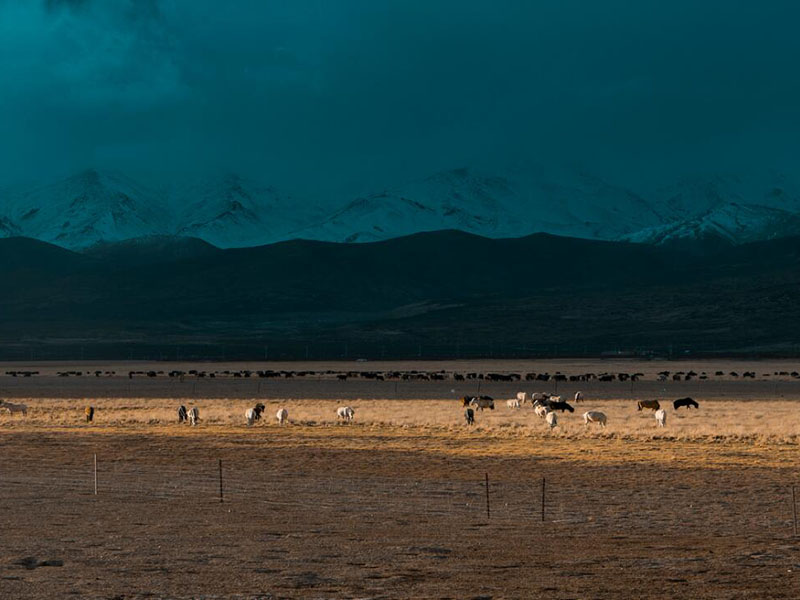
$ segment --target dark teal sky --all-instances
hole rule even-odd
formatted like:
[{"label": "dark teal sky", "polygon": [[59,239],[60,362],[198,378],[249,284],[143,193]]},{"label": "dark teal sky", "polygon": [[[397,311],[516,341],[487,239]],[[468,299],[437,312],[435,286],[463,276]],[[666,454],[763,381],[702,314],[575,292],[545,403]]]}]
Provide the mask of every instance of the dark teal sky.
[{"label": "dark teal sky", "polygon": [[201,0],[0,0],[0,182],[64,173],[92,166],[163,178],[233,170],[291,189],[322,190],[404,180],[446,167],[525,161],[578,163],[618,180],[659,179],[686,172],[756,167],[794,168],[800,131],[799,5],[795,2],[563,0],[541,1],[339,0],[335,1]]}]

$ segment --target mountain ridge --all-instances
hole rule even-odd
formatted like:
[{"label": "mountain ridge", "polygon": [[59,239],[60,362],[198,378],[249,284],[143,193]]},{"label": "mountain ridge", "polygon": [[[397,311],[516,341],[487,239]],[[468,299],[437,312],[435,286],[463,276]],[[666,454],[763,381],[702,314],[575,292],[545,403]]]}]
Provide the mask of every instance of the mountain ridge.
[{"label": "mountain ridge", "polygon": [[689,239],[701,242],[718,239],[737,244],[800,233],[800,190],[783,175],[771,173],[763,177],[694,177],[646,193],[615,185],[584,171],[538,167],[494,172],[463,168],[439,172],[422,179],[327,206],[296,197],[230,173],[170,191],[146,186],[123,175],[90,169],[52,183],[0,193],[0,237],[29,236],[80,251],[99,243],[154,236],[196,237],[222,248],[256,246],[295,238],[345,242],[371,242],[426,231],[455,229],[495,238],[516,237],[538,232],[589,239],[618,240],[657,244]]}]

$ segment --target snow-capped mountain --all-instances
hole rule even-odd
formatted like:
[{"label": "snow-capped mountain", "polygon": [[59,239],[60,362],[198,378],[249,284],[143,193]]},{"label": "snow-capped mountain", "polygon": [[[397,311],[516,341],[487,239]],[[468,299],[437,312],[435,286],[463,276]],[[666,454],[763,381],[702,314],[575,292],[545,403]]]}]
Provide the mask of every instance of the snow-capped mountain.
[{"label": "snow-capped mountain", "polygon": [[645,228],[621,238],[626,240],[644,243],[665,243],[683,240],[722,240],[736,244],[800,234],[800,189],[784,175],[773,173],[758,173],[750,175],[701,177],[686,178],[669,187],[658,190],[651,195],[651,201],[662,207],[667,217],[666,224]]},{"label": "snow-capped mountain", "polygon": [[9,192],[4,198],[5,217],[16,225],[17,235],[24,235],[70,248],[84,248],[100,241],[114,241],[137,237],[146,233],[160,233],[169,228],[168,213],[161,207],[158,196],[139,184],[121,175],[100,172],[95,170],[88,170],[71,177],[27,191],[15,193]]},{"label": "snow-capped mountain", "polygon": [[248,181],[236,175],[227,175],[191,187],[178,193],[172,203],[176,208],[178,226],[175,231],[176,235],[198,237],[220,247],[248,246],[259,245],[291,238],[293,232],[320,216],[306,203],[301,203],[287,195],[283,195],[273,188]]},{"label": "snow-capped mountain", "polygon": [[502,175],[483,173],[470,169],[456,169],[439,173],[392,190],[359,198],[349,203],[318,224],[298,232],[301,237],[335,241],[374,241],[422,231],[456,229],[491,237],[512,237],[542,232],[579,237],[610,239],[664,222],[648,203],[631,191],[609,184],[598,178],[582,174],[567,174],[542,170],[538,172],[513,172]]},{"label": "snow-capped mountain", "polygon": [[120,174],[89,170],[50,184],[14,191],[0,190],[0,237],[25,236],[80,250],[99,243],[154,236],[196,237],[220,247],[255,246],[296,238],[342,242],[370,242],[426,231],[454,229],[490,237],[515,237],[540,232],[582,238],[658,243],[691,239],[713,239],[736,243],[800,234],[800,188],[785,176],[774,173],[686,178],[652,190],[635,191],[579,170],[530,165],[490,171],[465,168],[443,171],[430,176],[326,208],[262,184],[233,175],[210,179],[171,191],[142,185]]},{"label": "snow-capped mountain", "polygon": [[627,236],[627,240],[640,243],[661,244],[671,242],[691,240],[702,241],[721,240],[736,244],[773,239],[793,235],[800,235],[800,213],[762,206],[728,203],[716,207],[698,216],[658,227],[648,228]]}]

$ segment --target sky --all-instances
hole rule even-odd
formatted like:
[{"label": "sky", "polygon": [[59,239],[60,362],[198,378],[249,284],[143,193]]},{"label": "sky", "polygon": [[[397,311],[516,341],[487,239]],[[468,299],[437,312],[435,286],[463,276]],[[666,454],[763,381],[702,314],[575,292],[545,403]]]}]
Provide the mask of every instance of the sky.
[{"label": "sky", "polygon": [[786,1],[500,0],[231,0],[0,0],[0,183],[65,174],[89,167],[112,169],[161,181],[231,171],[293,191],[322,194],[340,189],[374,189],[453,167],[483,165],[495,168],[526,162],[575,164],[619,182],[660,180],[684,173],[756,167],[794,169],[800,135],[799,3]]}]

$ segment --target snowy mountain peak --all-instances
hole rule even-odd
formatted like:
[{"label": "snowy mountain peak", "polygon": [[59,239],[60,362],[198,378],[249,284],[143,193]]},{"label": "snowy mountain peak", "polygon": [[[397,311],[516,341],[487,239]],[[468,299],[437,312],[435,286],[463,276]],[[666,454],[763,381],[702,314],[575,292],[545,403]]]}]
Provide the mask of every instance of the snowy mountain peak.
[{"label": "snowy mountain peak", "polygon": [[102,240],[109,241],[121,240],[140,235],[142,231],[157,231],[163,226],[164,218],[156,196],[140,185],[121,175],[93,170],[86,170],[71,177],[10,196],[7,203],[8,218],[17,224],[24,235],[72,248],[83,248]]},{"label": "snowy mountain peak", "polygon": [[254,246],[295,238],[330,241],[367,242],[435,230],[457,230],[489,237],[516,237],[540,232],[573,237],[658,243],[689,239],[715,239],[735,243],[800,234],[800,188],[784,175],[772,173],[684,178],[669,186],[642,193],[609,182],[584,170],[531,165],[489,172],[471,168],[450,169],[376,193],[361,196],[326,209],[232,173],[168,192],[149,188],[117,173],[89,169],[47,185],[14,191],[0,190],[0,237],[22,235],[82,250],[94,244],[155,235],[197,237],[220,247]]}]

